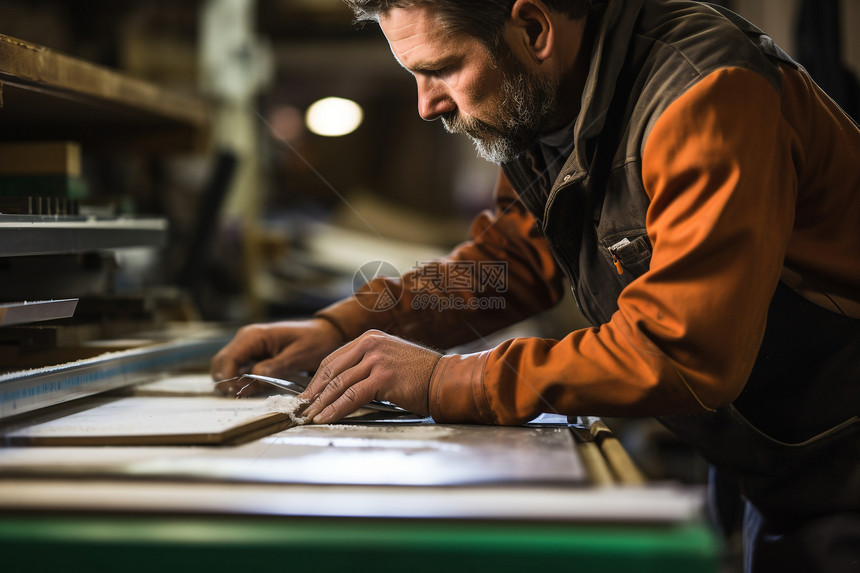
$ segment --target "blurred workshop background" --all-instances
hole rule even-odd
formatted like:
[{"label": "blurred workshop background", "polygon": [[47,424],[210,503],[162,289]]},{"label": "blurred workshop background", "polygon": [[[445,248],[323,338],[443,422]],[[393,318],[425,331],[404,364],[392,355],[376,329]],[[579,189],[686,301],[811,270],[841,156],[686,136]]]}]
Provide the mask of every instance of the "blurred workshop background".
[{"label": "blurred workshop background", "polygon": [[[107,272],[113,292],[129,296],[173,298],[188,317],[238,324],[306,314],[351,292],[354,273],[367,261],[386,261],[403,271],[439,256],[465,238],[472,216],[491,205],[490,193],[497,169],[477,158],[469,142],[417,117],[414,81],[394,60],[377,26],[357,28],[340,0],[1,0],[0,32],[176,91],[202,95],[212,107],[211,132],[199,149],[178,154],[128,154],[112,149],[82,147],[82,175],[91,205],[101,204],[115,212],[164,217],[169,221],[169,241],[166,249],[125,249],[113,261],[91,260],[79,268],[80,275],[97,272],[100,290]],[[736,0],[722,2],[765,30],[856,118],[860,104],[856,75],[860,74],[860,3],[856,0]],[[622,432],[630,450],[653,477],[669,474],[687,481],[702,481],[705,469],[657,426],[642,420],[634,431]],[[558,336],[582,324],[572,300],[555,310],[501,334]],[[327,104],[353,102],[334,126],[311,125],[311,105],[328,98]],[[42,296],[61,297],[66,286],[78,297],[85,281],[68,279]],[[20,276],[21,268],[0,271]],[[326,110],[323,118],[340,117]]]}]

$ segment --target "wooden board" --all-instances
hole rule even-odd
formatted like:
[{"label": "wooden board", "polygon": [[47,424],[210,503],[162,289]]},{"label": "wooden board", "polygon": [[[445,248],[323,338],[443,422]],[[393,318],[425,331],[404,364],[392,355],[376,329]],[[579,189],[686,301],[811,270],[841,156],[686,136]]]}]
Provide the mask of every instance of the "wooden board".
[{"label": "wooden board", "polygon": [[72,177],[78,177],[82,174],[80,146],[76,143],[67,141],[57,142],[24,142],[0,144],[0,174],[7,175],[62,175]]},{"label": "wooden board", "polygon": [[120,398],[99,397],[88,399],[74,406],[73,412],[67,409],[31,419],[17,427],[1,430],[8,444],[18,446],[164,445],[207,445],[239,442],[278,431],[296,424],[295,418],[282,411],[277,411],[265,400],[241,400],[211,397],[142,397]]}]

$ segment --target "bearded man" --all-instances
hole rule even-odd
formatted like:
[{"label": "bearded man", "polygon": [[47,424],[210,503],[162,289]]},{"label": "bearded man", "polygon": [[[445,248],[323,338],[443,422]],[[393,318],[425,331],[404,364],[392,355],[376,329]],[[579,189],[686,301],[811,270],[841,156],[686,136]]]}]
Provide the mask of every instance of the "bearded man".
[{"label": "bearded man", "polygon": [[[303,397],[311,401],[305,413],[315,423],[333,422],[373,399],[385,399],[440,422],[520,424],[545,411],[569,415],[654,416],[693,445],[714,465],[714,484],[732,484],[743,498],[746,571],[847,571],[857,566],[860,549],[860,391],[860,129],[769,37],[728,10],[685,0],[479,0],[347,0],[359,20],[378,22],[397,61],[416,78],[419,116],[472,138],[480,155],[500,165],[495,212],[481,213],[473,223],[470,240],[454,250],[442,265],[505,263],[506,284],[465,294],[464,304],[447,310],[413,304],[418,293],[407,290],[391,308],[369,310],[353,297],[321,310],[312,320],[247,326],[212,361],[215,379],[233,376],[250,363],[258,374],[284,376],[303,370],[316,371]],[[564,277],[590,327],[558,339],[518,338],[481,353],[459,355],[436,352],[494,331],[553,306],[564,295]],[[420,267],[398,281],[380,278],[369,283],[367,292],[385,292],[421,279]],[[482,310],[481,297],[504,297],[504,307]]]}]

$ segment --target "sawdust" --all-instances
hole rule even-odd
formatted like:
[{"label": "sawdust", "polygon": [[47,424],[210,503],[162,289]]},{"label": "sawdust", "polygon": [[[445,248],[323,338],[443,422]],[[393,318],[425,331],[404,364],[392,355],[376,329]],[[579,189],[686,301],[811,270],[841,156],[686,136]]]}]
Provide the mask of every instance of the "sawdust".
[{"label": "sawdust", "polygon": [[300,399],[298,397],[289,395],[273,395],[264,400],[262,407],[268,411],[279,412],[287,414],[292,422],[297,425],[304,425],[311,421],[299,414],[309,403],[309,401]]}]

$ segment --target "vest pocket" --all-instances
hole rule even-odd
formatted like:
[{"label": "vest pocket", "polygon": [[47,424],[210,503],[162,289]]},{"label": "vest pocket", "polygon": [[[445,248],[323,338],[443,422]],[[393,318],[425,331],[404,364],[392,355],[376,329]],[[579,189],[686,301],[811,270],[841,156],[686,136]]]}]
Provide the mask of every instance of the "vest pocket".
[{"label": "vest pocket", "polygon": [[649,238],[642,228],[628,232],[614,233],[601,239],[601,243],[605,250],[605,256],[614,267],[619,279],[625,285],[646,272],[650,267],[652,250]]}]

